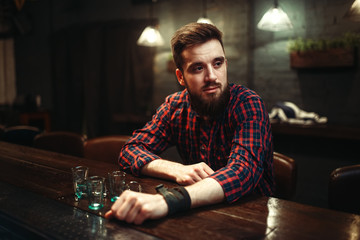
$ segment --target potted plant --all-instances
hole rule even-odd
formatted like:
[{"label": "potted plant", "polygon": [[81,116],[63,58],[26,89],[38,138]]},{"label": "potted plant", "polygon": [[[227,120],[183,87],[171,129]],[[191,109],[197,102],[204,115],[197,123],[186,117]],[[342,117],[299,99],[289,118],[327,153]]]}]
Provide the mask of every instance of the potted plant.
[{"label": "potted plant", "polygon": [[354,66],[355,60],[355,50],[360,43],[360,34],[352,33],[347,33],[342,36],[343,37],[331,39],[306,39],[300,38],[289,40],[288,45],[288,50],[290,54],[290,64],[292,68],[315,68],[338,67],[349,67]]}]

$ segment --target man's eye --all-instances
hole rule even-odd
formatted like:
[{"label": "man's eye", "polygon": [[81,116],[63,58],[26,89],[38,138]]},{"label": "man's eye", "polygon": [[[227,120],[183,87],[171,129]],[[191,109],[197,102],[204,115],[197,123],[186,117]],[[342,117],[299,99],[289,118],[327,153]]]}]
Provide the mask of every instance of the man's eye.
[{"label": "man's eye", "polygon": [[197,72],[202,70],[203,68],[203,67],[199,65],[200,66],[195,66],[193,69],[194,72]]},{"label": "man's eye", "polygon": [[215,67],[221,67],[223,63],[223,61],[216,61],[215,63]]}]

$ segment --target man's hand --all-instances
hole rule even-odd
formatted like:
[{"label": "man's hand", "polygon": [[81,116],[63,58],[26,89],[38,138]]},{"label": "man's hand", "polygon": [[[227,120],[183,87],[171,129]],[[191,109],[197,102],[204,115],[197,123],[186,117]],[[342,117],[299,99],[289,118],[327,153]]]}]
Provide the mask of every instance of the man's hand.
[{"label": "man's hand", "polygon": [[176,172],[174,172],[176,182],[181,185],[190,185],[202,180],[210,175],[215,172],[206,164],[207,163],[201,162],[200,163],[189,165],[182,165],[182,167],[179,167]]},{"label": "man's hand", "polygon": [[202,162],[196,164],[188,165],[184,165],[180,163],[176,162],[169,161],[164,159],[158,159],[154,160],[142,167],[141,173],[144,175],[176,181],[179,185],[190,185],[200,181],[201,180],[206,178],[210,175],[214,173],[214,172],[206,163]]},{"label": "man's hand", "polygon": [[123,192],[117,200],[112,206],[110,211],[105,214],[105,218],[110,218],[114,217],[121,220],[131,223],[138,224],[142,224],[144,220],[149,219],[155,219],[163,217],[167,215],[168,211],[168,207],[165,200],[162,195],[158,194],[150,194],[135,192],[127,190],[128,191]]}]

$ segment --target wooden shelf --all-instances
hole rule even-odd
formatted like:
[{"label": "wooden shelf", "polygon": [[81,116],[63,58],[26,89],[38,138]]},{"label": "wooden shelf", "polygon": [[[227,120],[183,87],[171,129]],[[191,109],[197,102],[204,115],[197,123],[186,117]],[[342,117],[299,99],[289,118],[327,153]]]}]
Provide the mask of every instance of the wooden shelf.
[{"label": "wooden shelf", "polygon": [[292,68],[299,68],[297,69],[305,68],[303,69],[310,68],[318,68],[349,67],[353,67],[355,64],[355,51],[353,48],[349,49],[343,48],[335,48],[337,49],[332,49],[321,51],[294,52],[290,53],[290,64]]}]

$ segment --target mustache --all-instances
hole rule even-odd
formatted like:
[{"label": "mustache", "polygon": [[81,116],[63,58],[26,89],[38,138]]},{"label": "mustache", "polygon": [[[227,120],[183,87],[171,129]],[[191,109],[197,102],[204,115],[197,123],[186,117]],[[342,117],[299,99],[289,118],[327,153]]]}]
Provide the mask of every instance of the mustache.
[{"label": "mustache", "polygon": [[206,84],[206,85],[202,87],[202,90],[212,87],[219,87],[219,88],[223,85],[220,83],[210,83]]}]

